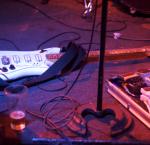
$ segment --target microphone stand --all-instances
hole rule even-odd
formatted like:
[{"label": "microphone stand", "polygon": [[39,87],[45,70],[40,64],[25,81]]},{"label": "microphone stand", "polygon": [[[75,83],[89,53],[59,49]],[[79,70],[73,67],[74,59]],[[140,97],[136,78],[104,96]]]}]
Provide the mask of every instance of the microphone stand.
[{"label": "microphone stand", "polygon": [[108,0],[103,0],[102,3],[102,10],[101,25],[100,43],[100,56],[99,63],[98,82],[98,89],[97,104],[97,109],[98,111],[102,111],[102,102],[103,90],[103,86],[104,70],[104,63],[105,51],[106,35],[107,19],[107,10]]},{"label": "microphone stand", "polygon": [[[104,66],[105,48],[106,34],[107,18],[107,14],[108,0],[102,0],[102,9],[101,26],[100,43],[100,56],[99,63],[98,78],[98,82],[97,103],[96,110],[95,110],[88,108],[84,109],[81,113],[81,114],[84,119],[87,115],[91,115],[99,119],[103,118],[109,115],[111,115],[114,119],[116,121],[115,128],[116,128],[115,130],[113,125],[112,127],[110,123],[111,130],[111,134],[109,134],[113,137],[114,136],[120,135],[126,131],[130,129],[133,123],[133,121],[130,116],[129,116],[127,112],[126,113],[121,111],[122,110],[115,110],[115,111],[111,109],[107,108],[108,109],[103,109],[102,104],[103,106],[103,88],[104,70]],[[118,111],[120,112],[122,113],[118,113]]]},{"label": "microphone stand", "polygon": [[101,26],[100,43],[100,57],[99,62],[98,79],[98,87],[97,91],[98,89],[97,96],[97,104],[96,111],[88,108],[82,111],[82,116],[85,117],[85,116],[90,114],[96,116],[94,117],[100,118],[104,117],[108,115],[112,115],[115,116],[115,114],[113,110],[109,109],[104,109],[104,111],[102,107],[103,99],[103,82],[104,74],[103,76],[104,69],[104,65],[105,49],[106,33],[107,18],[107,14],[108,0],[102,0],[102,9]]}]

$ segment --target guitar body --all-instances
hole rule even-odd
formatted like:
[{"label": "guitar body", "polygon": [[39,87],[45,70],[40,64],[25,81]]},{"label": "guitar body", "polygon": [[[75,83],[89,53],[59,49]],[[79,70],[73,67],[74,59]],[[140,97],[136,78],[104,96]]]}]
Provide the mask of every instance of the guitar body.
[{"label": "guitar body", "polygon": [[36,75],[40,75],[43,73],[52,65],[58,60],[54,57],[50,59],[46,56],[50,54],[52,55],[59,54],[61,50],[60,48],[56,47],[51,47],[53,48],[48,48],[41,51],[42,50],[28,51],[0,51],[0,78],[7,81],[12,80],[23,77],[28,76]]}]

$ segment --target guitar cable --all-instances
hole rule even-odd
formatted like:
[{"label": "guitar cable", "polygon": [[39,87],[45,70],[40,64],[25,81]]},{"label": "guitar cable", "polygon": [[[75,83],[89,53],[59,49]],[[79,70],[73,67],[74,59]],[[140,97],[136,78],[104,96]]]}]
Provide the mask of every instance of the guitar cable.
[{"label": "guitar cable", "polygon": [[[92,31],[90,39],[90,43],[87,54],[85,60],[87,59],[89,52],[91,49],[93,39],[94,33],[95,24],[96,20],[96,14],[97,10],[96,12],[97,6],[97,0],[95,5],[96,9],[95,7],[95,13],[92,27]],[[64,96],[68,96],[69,92],[71,91],[78,79],[84,67],[84,65],[82,65],[75,79],[67,91],[65,92]],[[88,130],[87,128],[86,131]],[[86,133],[87,135],[87,132]]]},{"label": "guitar cable", "polygon": [[4,41],[8,42],[13,46],[14,46],[15,49],[19,51],[21,50],[14,42],[8,39],[4,38],[0,38],[0,41]]},{"label": "guitar cable", "polygon": [[[50,89],[51,87],[50,86],[47,88],[46,89],[43,83],[41,84],[39,84],[37,85],[38,89],[48,92],[52,92],[61,91],[68,87],[68,83],[63,79],[59,76],[54,79],[57,80],[63,83],[64,84],[60,86],[62,87],[58,87],[55,89]],[[51,79],[51,81],[52,81],[52,80]]]},{"label": "guitar cable", "polygon": [[[50,100],[46,102],[41,105],[40,110],[42,110],[46,108],[49,104],[50,103],[58,99],[56,98],[59,98],[61,100],[67,97],[67,98],[68,99],[72,102],[75,102],[73,101],[77,102],[78,105],[69,113],[70,114],[69,117],[73,112],[73,115],[76,111],[76,107],[77,109],[79,105],[80,107],[80,103],[79,103],[75,100],[74,100],[69,97],[66,96],[69,96],[68,95],[76,83],[84,67],[84,65],[82,65],[74,81],[73,81],[71,85],[65,93],[64,95],[55,97],[54,99],[50,99]],[[97,0],[96,0],[94,17],[92,28],[92,34],[91,32],[90,42],[86,57],[85,56],[85,61],[88,57],[88,55],[91,49],[93,40],[94,32],[95,25],[96,19],[96,14],[97,10],[96,12],[97,6]],[[49,119],[48,115],[49,117],[50,111],[49,113],[50,109],[48,112],[46,110],[47,114],[44,118],[47,119],[44,121],[47,126],[47,121]],[[54,122],[49,122],[51,123],[50,124],[52,123],[52,125],[57,132],[58,133],[60,132],[59,129],[60,128],[56,128],[57,124],[56,127]],[[65,136],[66,137],[64,133],[63,132],[62,130],[61,132],[63,133],[63,136],[62,135],[62,134],[59,134],[61,137]],[[68,115],[65,117],[65,120],[68,119]],[[86,127],[86,130],[85,135],[86,135],[88,130]],[[63,121],[64,119],[60,119],[59,122]],[[36,114],[32,112],[31,113],[34,114],[36,117]],[[30,113],[30,111],[28,109],[27,111]],[[57,106],[57,103],[56,104]]]},{"label": "guitar cable", "polygon": [[[25,5],[32,8],[33,9],[37,10],[38,12],[42,14],[42,15],[50,20],[53,20],[55,22],[65,26],[72,29],[83,31],[91,32],[92,30],[88,28],[84,28],[73,26],[63,22],[64,21],[61,21],[53,17],[48,15],[43,11],[35,6],[25,1],[21,0],[14,0]],[[125,22],[123,20],[122,24],[124,25],[120,28],[119,28],[112,30],[107,30],[107,32],[112,32],[121,31],[126,28]],[[96,32],[100,33],[100,30],[96,30],[95,28],[94,32]],[[120,21],[114,21],[120,23],[122,22]],[[111,23],[113,21],[111,20],[110,20]],[[108,21],[109,23],[109,20],[107,20]]]},{"label": "guitar cable", "polygon": [[[42,46],[52,40],[64,35],[68,34],[72,34],[73,36],[73,33],[76,37],[72,39],[64,40],[67,41],[75,41],[81,39],[81,38],[80,34],[72,31],[66,31],[55,35],[51,37],[46,40],[45,40],[42,42],[37,46],[37,50],[40,50],[41,46]],[[59,43],[59,45],[60,45],[60,44]]]}]

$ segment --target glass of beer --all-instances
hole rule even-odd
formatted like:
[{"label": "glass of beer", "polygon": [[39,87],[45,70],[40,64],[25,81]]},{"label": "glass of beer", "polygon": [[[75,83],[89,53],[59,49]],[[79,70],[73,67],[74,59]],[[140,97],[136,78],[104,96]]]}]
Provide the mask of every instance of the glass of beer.
[{"label": "glass of beer", "polygon": [[21,110],[14,110],[16,111],[12,111],[9,116],[11,120],[10,123],[11,130],[12,129],[18,131],[19,131],[23,130],[26,126],[25,116],[25,112]]},{"label": "glass of beer", "polygon": [[11,129],[18,131],[20,131],[24,129],[25,127],[25,109],[28,96],[28,88],[26,86],[18,84],[8,85],[4,90],[4,93],[7,98],[7,107],[9,111],[9,116],[11,121],[10,124]]}]

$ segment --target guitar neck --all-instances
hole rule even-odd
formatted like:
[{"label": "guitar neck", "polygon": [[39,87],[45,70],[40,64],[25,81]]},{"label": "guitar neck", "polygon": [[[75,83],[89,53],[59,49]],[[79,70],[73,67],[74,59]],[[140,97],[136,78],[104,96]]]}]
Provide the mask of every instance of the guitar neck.
[{"label": "guitar neck", "polygon": [[[123,49],[107,50],[105,52],[105,59],[106,61],[117,60],[131,59],[135,59],[144,58],[150,56],[150,47],[148,46],[149,47],[135,48],[129,48]],[[101,51],[97,50],[95,51],[90,51],[88,55],[88,59],[90,60],[91,59],[95,59],[97,60],[99,58],[100,52]],[[51,60],[58,59],[64,54],[61,53],[59,54],[48,54],[46,55],[47,59]]]},{"label": "guitar neck", "polygon": [[[140,48],[129,48],[123,49],[107,50],[105,52],[105,59],[106,61],[117,60],[123,60],[134,59],[138,59],[145,58],[150,56],[150,47],[144,47]],[[98,57],[100,55],[100,51],[90,51],[89,56],[89,58],[93,58],[93,60],[95,56],[95,58]]]}]

